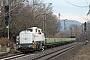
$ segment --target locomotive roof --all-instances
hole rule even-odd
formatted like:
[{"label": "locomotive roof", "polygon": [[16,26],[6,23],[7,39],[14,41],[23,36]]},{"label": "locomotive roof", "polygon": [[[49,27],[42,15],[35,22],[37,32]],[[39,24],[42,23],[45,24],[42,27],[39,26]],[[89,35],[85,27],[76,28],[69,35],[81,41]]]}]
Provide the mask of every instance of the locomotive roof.
[{"label": "locomotive roof", "polygon": [[36,27],[32,27],[27,29],[36,29],[43,30],[41,29]]}]

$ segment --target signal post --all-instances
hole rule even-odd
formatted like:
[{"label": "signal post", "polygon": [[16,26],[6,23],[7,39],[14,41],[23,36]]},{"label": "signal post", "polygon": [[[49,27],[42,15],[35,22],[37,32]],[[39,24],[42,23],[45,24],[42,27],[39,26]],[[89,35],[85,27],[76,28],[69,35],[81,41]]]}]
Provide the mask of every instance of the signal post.
[{"label": "signal post", "polygon": [[10,15],[10,0],[8,0],[7,3],[7,5],[6,3],[4,8],[5,10],[5,22],[7,30],[8,34],[7,32],[8,36],[8,40],[9,38],[9,27]]}]

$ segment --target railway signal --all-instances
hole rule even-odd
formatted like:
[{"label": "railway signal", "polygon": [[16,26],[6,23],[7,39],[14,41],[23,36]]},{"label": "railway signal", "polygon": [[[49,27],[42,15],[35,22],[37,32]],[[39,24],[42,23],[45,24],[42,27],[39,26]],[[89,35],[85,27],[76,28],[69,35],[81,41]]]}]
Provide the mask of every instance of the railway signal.
[{"label": "railway signal", "polygon": [[9,5],[6,5],[5,8],[5,22],[6,26],[8,26],[9,16]]},{"label": "railway signal", "polygon": [[5,13],[9,12],[9,5],[6,5],[5,8]]},{"label": "railway signal", "polygon": [[[9,26],[10,14],[10,8],[9,4],[7,5],[5,5],[4,9],[5,7],[5,22],[8,33],[8,40],[9,38]],[[10,3],[9,1],[8,3]]]},{"label": "railway signal", "polygon": [[86,31],[87,30],[86,23],[85,21],[84,26],[84,30]]}]

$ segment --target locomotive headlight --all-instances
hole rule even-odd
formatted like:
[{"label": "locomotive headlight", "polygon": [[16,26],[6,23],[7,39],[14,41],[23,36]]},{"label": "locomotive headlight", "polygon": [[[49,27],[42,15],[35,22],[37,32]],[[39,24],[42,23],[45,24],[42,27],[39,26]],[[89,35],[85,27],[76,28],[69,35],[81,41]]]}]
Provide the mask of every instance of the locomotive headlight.
[{"label": "locomotive headlight", "polygon": [[31,46],[32,45],[27,46],[30,48]]},{"label": "locomotive headlight", "polygon": [[35,48],[35,45],[32,45],[32,48]]},{"label": "locomotive headlight", "polygon": [[17,43],[16,43],[17,45],[19,44]]},{"label": "locomotive headlight", "polygon": [[18,45],[18,48],[21,48],[21,45]]}]

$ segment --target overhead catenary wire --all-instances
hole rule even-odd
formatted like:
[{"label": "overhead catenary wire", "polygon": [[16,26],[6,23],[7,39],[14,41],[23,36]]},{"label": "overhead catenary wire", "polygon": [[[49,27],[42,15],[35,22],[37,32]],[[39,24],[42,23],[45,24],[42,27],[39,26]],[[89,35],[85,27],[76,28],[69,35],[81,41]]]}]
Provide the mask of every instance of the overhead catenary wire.
[{"label": "overhead catenary wire", "polygon": [[83,8],[90,7],[88,6],[81,6],[73,4],[70,2],[66,0],[65,0],[66,2],[72,5],[78,7]]},{"label": "overhead catenary wire", "polygon": [[89,10],[87,14],[88,16],[90,13],[90,5],[87,0],[85,0],[87,4],[88,6],[89,4]]},{"label": "overhead catenary wire", "polygon": [[89,4],[87,0],[85,0],[87,4],[88,6]]}]

